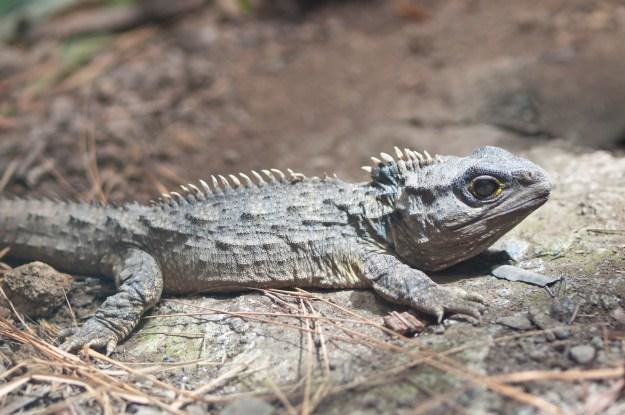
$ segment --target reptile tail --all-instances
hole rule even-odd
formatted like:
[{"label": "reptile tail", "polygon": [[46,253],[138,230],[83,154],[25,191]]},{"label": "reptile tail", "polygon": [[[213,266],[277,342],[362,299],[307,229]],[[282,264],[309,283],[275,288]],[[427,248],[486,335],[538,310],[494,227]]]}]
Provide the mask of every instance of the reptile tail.
[{"label": "reptile tail", "polygon": [[48,200],[20,199],[0,198],[0,248],[9,247],[9,257],[24,260],[41,260],[60,270],[65,270],[69,268],[78,273],[89,274],[102,271],[99,265],[103,252],[107,252],[106,247],[110,250],[112,235],[106,231],[105,223],[108,216],[104,213],[113,208],[78,203],[60,202]]}]

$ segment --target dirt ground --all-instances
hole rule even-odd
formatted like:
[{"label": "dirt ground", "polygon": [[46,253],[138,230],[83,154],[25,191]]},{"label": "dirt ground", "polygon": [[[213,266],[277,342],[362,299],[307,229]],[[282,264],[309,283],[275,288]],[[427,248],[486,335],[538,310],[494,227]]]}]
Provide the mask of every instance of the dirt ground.
[{"label": "dirt ground", "polygon": [[[516,254],[517,266],[564,278],[553,296],[545,289],[488,276],[498,257],[485,256],[441,275],[439,280],[483,293],[491,304],[481,324],[453,317],[438,326],[429,321],[426,331],[412,338],[394,336],[381,326],[383,317],[396,308],[366,291],[312,292],[263,292],[229,296],[164,299],[112,356],[125,367],[94,355],[77,362],[33,346],[21,347],[1,323],[0,373],[0,413],[30,413],[47,408],[104,414],[109,407],[134,413],[369,413],[444,414],[625,413],[625,314],[625,116],[625,6],[619,1],[518,1],[306,1],[299,7],[281,4],[243,12],[226,7],[233,2],[212,2],[163,23],[144,22],[121,32],[67,36],[56,33],[75,15],[65,14],[46,19],[38,36],[0,45],[0,191],[3,196],[31,196],[120,202],[155,198],[163,191],[216,174],[267,168],[290,168],[312,175],[335,172],[343,179],[366,180],[359,168],[373,155],[397,145],[443,154],[464,154],[481,145],[497,145],[525,155],[547,169],[555,184],[553,198],[494,248]],[[68,296],[77,319],[84,319],[113,287],[97,279],[78,278]],[[95,367],[116,379],[132,382],[138,390],[118,388],[109,392],[86,374]],[[73,321],[65,306],[52,319],[34,324],[42,338]],[[23,328],[9,312],[6,316],[14,328]],[[203,388],[194,398],[184,393]]]}]

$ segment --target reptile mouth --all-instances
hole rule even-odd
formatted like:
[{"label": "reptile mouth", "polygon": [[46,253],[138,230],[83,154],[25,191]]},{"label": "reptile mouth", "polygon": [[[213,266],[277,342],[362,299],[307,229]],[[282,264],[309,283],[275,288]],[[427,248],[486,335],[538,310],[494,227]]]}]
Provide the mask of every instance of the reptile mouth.
[{"label": "reptile mouth", "polygon": [[471,220],[453,225],[448,227],[449,230],[456,231],[467,226],[469,226],[478,222],[484,222],[501,217],[505,217],[513,213],[518,213],[522,215],[521,219],[523,218],[536,209],[546,203],[550,194],[550,186],[547,185],[543,187],[542,191],[536,196],[530,199],[524,200],[502,211],[492,212],[473,218]]}]

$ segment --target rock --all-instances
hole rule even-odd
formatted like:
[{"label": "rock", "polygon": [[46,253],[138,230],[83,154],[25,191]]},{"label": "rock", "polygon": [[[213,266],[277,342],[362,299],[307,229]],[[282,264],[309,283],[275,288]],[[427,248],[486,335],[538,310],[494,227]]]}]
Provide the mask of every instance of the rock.
[{"label": "rock", "polygon": [[518,239],[506,239],[500,243],[500,248],[505,252],[506,252],[511,259],[517,262],[521,261],[527,258],[528,250],[529,252],[530,245],[527,241]]},{"label": "rock", "polygon": [[510,265],[502,265],[495,268],[491,271],[491,274],[498,278],[505,279],[511,281],[518,281],[543,287],[551,284],[560,280],[560,277],[551,277]]},{"label": "rock", "polygon": [[570,297],[557,297],[553,299],[551,307],[551,315],[555,318],[561,322],[566,324],[570,324],[576,315],[579,308],[579,304],[575,300]]},{"label": "rock", "polygon": [[596,349],[603,349],[604,345],[604,343],[602,339],[598,336],[593,336],[591,340],[591,342],[592,346]]},{"label": "rock", "polygon": [[269,415],[274,413],[274,407],[262,400],[257,398],[243,398],[230,403],[222,410],[221,415]]},{"label": "rock", "polygon": [[32,318],[38,318],[48,316],[65,302],[65,294],[70,290],[72,277],[66,274],[60,273],[48,265],[41,262],[34,262],[17,267],[6,273],[1,285],[10,300],[18,311]]},{"label": "rock", "polygon": [[149,407],[141,405],[138,405],[133,408],[134,410],[134,414],[137,415],[157,415],[162,413],[161,410],[157,409],[158,408]]},{"label": "rock", "polygon": [[578,345],[571,348],[569,352],[571,359],[580,364],[586,364],[590,362],[594,359],[596,353],[595,348],[589,345]]},{"label": "rock", "polygon": [[4,299],[2,298],[0,298],[0,318],[4,318],[5,319],[9,318],[12,314],[12,311],[8,308],[8,304],[5,305],[4,303]]},{"label": "rock", "polygon": [[602,305],[604,309],[609,310],[613,309],[619,306],[619,299],[617,296],[611,295],[601,295],[600,298],[601,305]]},{"label": "rock", "polygon": [[619,306],[610,311],[609,315],[615,320],[621,324],[625,324],[625,310],[621,307]]},{"label": "rock", "polygon": [[518,330],[530,330],[533,326],[532,322],[528,319],[526,315],[522,314],[517,315],[500,317],[496,321],[496,323]]},{"label": "rock", "polygon": [[442,324],[438,324],[433,326],[432,327],[432,333],[441,335],[445,333],[445,326]]},{"label": "rock", "polygon": [[556,339],[564,339],[569,338],[572,334],[568,328],[562,327],[562,323],[545,313],[538,310],[530,310],[528,315],[531,321],[539,328],[546,331],[545,334],[545,338],[549,341],[553,341]]}]

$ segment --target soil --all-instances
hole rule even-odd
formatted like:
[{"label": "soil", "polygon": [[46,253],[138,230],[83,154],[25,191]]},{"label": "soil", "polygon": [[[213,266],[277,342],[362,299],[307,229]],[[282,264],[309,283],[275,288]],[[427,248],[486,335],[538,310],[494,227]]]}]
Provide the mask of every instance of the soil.
[{"label": "soil", "polygon": [[[515,265],[545,274],[565,277],[554,298],[544,289],[488,276],[493,257],[485,256],[437,277],[441,281],[485,294],[490,306],[481,323],[450,317],[440,327],[420,316],[430,326],[412,338],[394,338],[376,326],[359,323],[341,307],[380,325],[388,312],[398,309],[366,291],[316,292],[312,309],[290,293],[262,293],[163,300],[113,356],[120,361],[166,363],[205,359],[213,363],[163,372],[159,378],[181,388],[194,389],[243,362],[250,370],[210,391],[225,396],[280,384],[297,411],[306,412],[305,381],[309,367],[322,400],[316,404],[315,413],[526,413],[591,413],[598,399],[611,399],[607,414],[625,413],[622,395],[608,393],[619,379],[597,377],[576,382],[549,380],[515,382],[515,396],[474,380],[482,376],[524,372],[623,367],[625,323],[617,318],[625,305],[625,160],[623,153],[625,130],[625,7],[619,1],[544,1],[506,2],[424,1],[323,1],[294,11],[225,16],[216,3],[163,24],[145,24],[121,33],[70,38],[41,38],[26,44],[0,45],[0,191],[6,196],[53,197],[116,202],[153,199],[166,190],[216,174],[267,168],[290,168],[312,175],[335,172],[343,179],[366,180],[359,168],[373,155],[400,146],[444,154],[464,154],[481,145],[497,145],[525,155],[549,170],[555,184],[552,200],[506,237],[506,244],[529,247]],[[307,333],[228,313],[289,313],[293,310],[346,319],[339,326],[317,322],[311,358]],[[69,297],[78,320],[88,317],[112,286],[98,280],[78,278]],[[448,353],[466,369],[465,376],[452,368],[420,363],[404,351]],[[184,406],[185,411],[232,411],[225,401]],[[562,333],[537,327],[534,315],[540,312],[567,329]],[[16,344],[1,339],[2,365],[15,365]],[[518,330],[496,323],[499,318],[513,316],[533,325],[531,330]],[[0,405],[18,408],[25,391],[19,389],[0,400]],[[64,326],[71,323],[71,312],[63,307],[49,322]],[[280,413],[285,410],[284,401],[271,394],[260,396]],[[554,405],[547,408],[519,397],[518,391]],[[149,405],[131,404],[128,411],[148,411]],[[301,325],[301,320],[275,318],[284,324]],[[353,339],[351,343],[331,336],[338,332]]]}]

